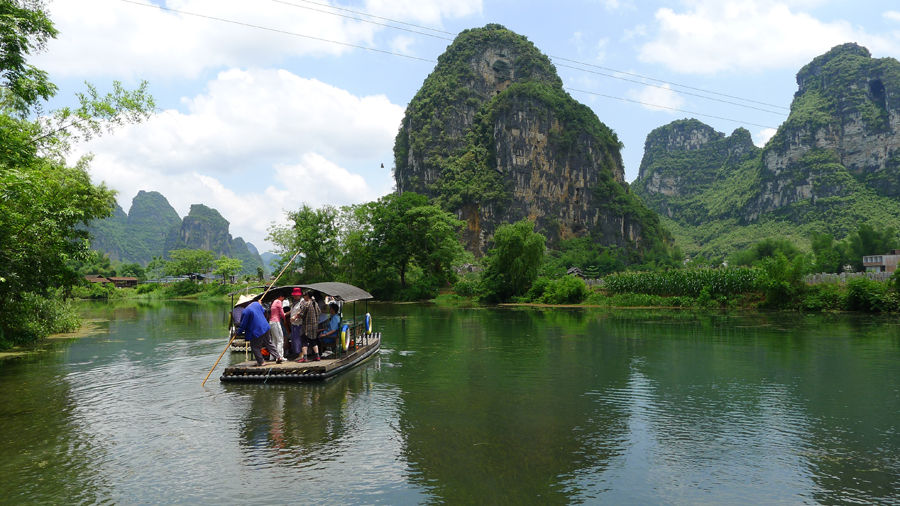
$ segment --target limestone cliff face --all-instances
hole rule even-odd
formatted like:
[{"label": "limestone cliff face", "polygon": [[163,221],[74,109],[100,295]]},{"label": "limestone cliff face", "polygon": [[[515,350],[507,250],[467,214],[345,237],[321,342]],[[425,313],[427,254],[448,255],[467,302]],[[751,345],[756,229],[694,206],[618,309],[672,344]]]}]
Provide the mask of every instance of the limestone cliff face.
[{"label": "limestone cliff face", "polygon": [[166,240],[171,227],[181,224],[181,219],[163,195],[154,191],[148,192],[141,190],[133,199],[128,215],[117,205],[114,215],[109,218],[94,222],[91,227],[92,241],[92,248],[106,252],[112,261],[135,262],[146,266],[151,259],[164,253]]},{"label": "limestone cliff face", "polygon": [[218,211],[201,204],[194,204],[180,225],[172,228],[166,243],[166,252],[176,249],[203,249],[213,252],[217,258],[222,255],[243,260],[243,272],[249,274],[256,274],[256,267],[263,267],[263,263],[258,254],[251,253],[243,239],[239,237],[233,239],[229,231],[229,222],[223,218]]},{"label": "limestone cliff face", "polygon": [[[795,95],[790,117],[767,146],[763,158],[761,194],[748,211],[751,219],[802,200],[848,195],[848,184],[833,184],[834,171],[849,171],[855,178],[882,196],[900,197],[900,62],[892,58],[873,59],[866,48],[853,44],[844,44],[815,59],[797,73],[798,90]],[[818,158],[807,156],[812,150],[833,152],[830,169],[816,166]]]},{"label": "limestone cliff face", "polygon": [[692,209],[697,206],[694,197],[725,181],[746,162],[758,156],[760,149],[753,144],[751,134],[741,127],[728,136],[695,119],[676,121],[652,131],[647,138],[638,178],[631,187],[654,210],[671,218],[685,218],[692,223],[703,219],[708,210]]},{"label": "limestone cliff face", "polygon": [[463,237],[467,248],[478,256],[485,253],[496,226],[529,217],[552,244],[557,240],[591,235],[599,244],[640,250],[647,242],[664,237],[657,218],[630,193],[624,175],[618,139],[587,107],[575,101],[564,90],[551,62],[526,39],[496,24],[463,32],[440,58],[438,65],[409,105],[395,144],[395,176],[398,192],[411,191],[424,194],[468,223]]},{"label": "limestone cliff face", "polygon": [[[814,59],[797,73],[798,89],[792,102],[790,115],[763,149],[754,148],[746,131],[740,130],[727,139],[696,120],[676,122],[656,130],[648,136],[639,178],[632,187],[651,206],[684,227],[678,233],[695,238],[707,252],[722,253],[726,240],[740,246],[742,238],[750,240],[752,228],[758,241],[774,232],[807,237],[813,232],[828,233],[839,239],[866,221],[878,226],[897,226],[900,222],[900,183],[900,62],[892,58],[873,59],[868,50],[855,44],[843,44]],[[745,227],[735,234],[735,227]]]},{"label": "limestone cliff face", "polygon": [[90,230],[93,237],[92,248],[107,253],[111,260],[128,263],[135,262],[146,266],[154,256],[166,256],[169,250],[181,248],[206,249],[214,252],[216,256],[223,255],[233,258],[241,259],[244,263],[244,273],[255,274],[257,266],[265,266],[257,251],[240,237],[232,239],[229,230],[229,223],[215,210],[202,205],[193,205],[189,214],[183,221],[163,195],[155,191],[147,192],[142,190],[134,198],[128,215],[117,205],[114,215],[109,218],[92,223]]}]

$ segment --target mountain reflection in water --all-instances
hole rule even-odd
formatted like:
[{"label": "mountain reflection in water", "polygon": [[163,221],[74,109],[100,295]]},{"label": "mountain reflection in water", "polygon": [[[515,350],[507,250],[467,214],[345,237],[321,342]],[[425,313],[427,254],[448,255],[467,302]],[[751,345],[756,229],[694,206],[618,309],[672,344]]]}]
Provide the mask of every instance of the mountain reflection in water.
[{"label": "mountain reflection in water", "polygon": [[[379,356],[331,381],[319,384],[221,384],[211,379],[203,389],[199,384],[225,345],[226,303],[122,302],[84,304],[85,316],[101,320],[102,334],[46,345],[46,352],[0,362],[0,472],[4,477],[0,503],[118,503],[403,504],[439,503],[456,504],[801,504],[896,503],[900,484],[900,325],[894,319],[843,315],[729,314],[666,311],[606,311],[587,309],[441,308],[430,305],[371,305],[384,344]],[[224,358],[227,364],[245,360],[242,353]]]}]

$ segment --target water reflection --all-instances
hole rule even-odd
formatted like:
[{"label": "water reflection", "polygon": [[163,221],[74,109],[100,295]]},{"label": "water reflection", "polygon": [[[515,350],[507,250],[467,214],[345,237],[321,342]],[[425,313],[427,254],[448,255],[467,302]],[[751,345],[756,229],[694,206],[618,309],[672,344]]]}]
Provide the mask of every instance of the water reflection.
[{"label": "water reflection", "polygon": [[109,504],[109,491],[114,484],[95,471],[93,461],[101,455],[95,438],[78,430],[80,423],[76,400],[63,376],[64,372],[55,359],[32,358],[3,361],[0,365],[0,457],[0,473],[4,484],[0,489],[0,504]]},{"label": "water reflection", "polygon": [[[4,478],[0,503],[196,503],[487,504],[629,504],[896,503],[900,482],[900,326],[896,319],[831,315],[749,315],[688,312],[437,308],[425,305],[380,305],[370,308],[385,339],[382,353],[361,367],[323,384],[219,384],[215,374],[202,390],[198,385],[225,345],[226,303],[123,302],[84,305],[107,333],[67,343],[56,352],[0,363],[0,472]],[[225,358],[227,364],[245,359],[239,354]]]}]

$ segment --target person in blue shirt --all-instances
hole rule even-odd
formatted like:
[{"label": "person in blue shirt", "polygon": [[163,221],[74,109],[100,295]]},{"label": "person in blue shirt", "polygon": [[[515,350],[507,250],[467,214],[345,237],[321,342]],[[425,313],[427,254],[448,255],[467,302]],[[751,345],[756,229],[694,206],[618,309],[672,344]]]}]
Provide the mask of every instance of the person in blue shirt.
[{"label": "person in blue shirt", "polygon": [[[256,361],[256,366],[265,366],[265,361],[261,351],[264,346],[267,349],[271,357],[281,357],[272,344],[270,334],[270,326],[265,314],[263,306],[257,301],[253,301],[244,310],[241,316],[241,321],[238,333],[244,335],[246,340],[250,343],[250,347]],[[282,363],[282,359],[279,358],[276,363]]]},{"label": "person in blue shirt", "polygon": [[333,302],[328,305],[331,316],[326,329],[320,332],[319,338],[324,343],[338,342],[336,340],[339,330],[341,318],[338,313],[339,309],[339,305]]}]

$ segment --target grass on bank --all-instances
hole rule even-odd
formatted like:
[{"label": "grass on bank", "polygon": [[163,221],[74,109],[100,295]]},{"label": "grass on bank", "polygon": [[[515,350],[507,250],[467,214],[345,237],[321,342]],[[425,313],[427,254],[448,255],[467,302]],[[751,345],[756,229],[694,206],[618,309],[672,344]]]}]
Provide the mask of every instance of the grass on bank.
[{"label": "grass on bank", "polygon": [[[525,295],[511,299],[513,303],[559,305],[584,305],[606,307],[651,307],[713,309],[753,309],[821,311],[900,312],[900,276],[896,275],[888,282],[879,282],[864,278],[856,278],[844,284],[836,283],[806,284],[790,267],[774,262],[764,268],[741,268],[674,270],[667,272],[627,272],[606,276],[604,287],[588,287],[582,279],[570,276],[553,279],[539,276]],[[453,293],[440,296],[435,303],[461,305],[467,301],[479,301],[480,287],[476,276],[460,279],[454,287]]]}]

